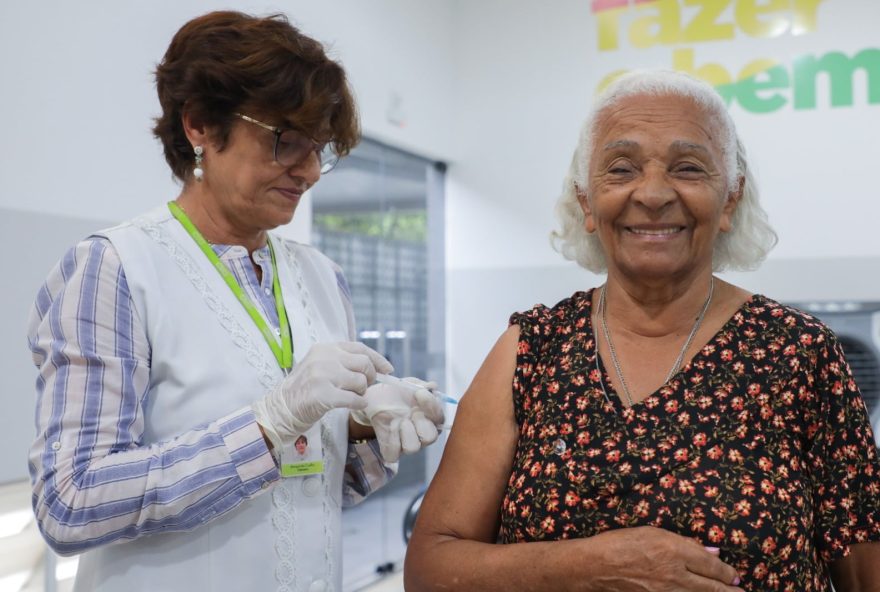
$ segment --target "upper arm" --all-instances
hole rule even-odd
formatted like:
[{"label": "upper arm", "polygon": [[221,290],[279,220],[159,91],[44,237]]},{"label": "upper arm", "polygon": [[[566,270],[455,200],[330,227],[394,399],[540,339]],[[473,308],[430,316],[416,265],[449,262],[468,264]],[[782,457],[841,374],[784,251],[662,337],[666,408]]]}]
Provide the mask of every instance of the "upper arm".
[{"label": "upper arm", "polygon": [[510,473],[517,442],[518,431],[513,408],[512,385],[516,362],[516,351],[520,328],[514,324],[501,336],[487,357],[461,401],[440,465],[423,502],[413,536],[413,544],[430,537],[449,537],[495,543],[499,519],[499,510]]},{"label": "upper arm", "polygon": [[37,446],[47,446],[70,435],[70,442],[63,442],[64,446],[85,440],[77,432],[84,430],[90,433],[85,439],[96,446],[125,447],[140,435],[140,402],[148,387],[150,352],[146,334],[135,312],[118,255],[106,239],[91,238],[84,241],[69,251],[47,278],[37,297],[30,321],[29,339],[35,363],[39,368],[37,417],[39,436]]},{"label": "upper arm", "polygon": [[832,562],[831,567],[832,581],[837,592],[875,592],[880,591],[880,542],[851,544],[849,554]]}]

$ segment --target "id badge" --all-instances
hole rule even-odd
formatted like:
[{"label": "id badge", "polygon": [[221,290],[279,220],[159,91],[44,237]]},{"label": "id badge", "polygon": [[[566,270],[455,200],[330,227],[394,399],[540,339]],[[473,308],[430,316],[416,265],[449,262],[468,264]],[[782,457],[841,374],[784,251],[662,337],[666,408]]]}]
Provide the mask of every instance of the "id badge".
[{"label": "id badge", "polygon": [[305,433],[296,438],[294,442],[283,447],[280,454],[281,476],[285,478],[299,477],[320,474],[324,472],[324,467],[320,424],[316,424]]}]

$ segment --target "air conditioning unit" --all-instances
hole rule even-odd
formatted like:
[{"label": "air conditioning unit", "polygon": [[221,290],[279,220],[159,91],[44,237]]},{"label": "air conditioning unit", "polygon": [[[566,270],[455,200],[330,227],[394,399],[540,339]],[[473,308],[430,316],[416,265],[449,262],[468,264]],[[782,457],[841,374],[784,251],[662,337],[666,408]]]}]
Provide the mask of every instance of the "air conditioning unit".
[{"label": "air conditioning unit", "polygon": [[795,307],[801,309],[818,318],[831,328],[838,337],[867,407],[878,448],[880,448],[880,302],[828,301],[824,302],[811,302],[791,303]]}]

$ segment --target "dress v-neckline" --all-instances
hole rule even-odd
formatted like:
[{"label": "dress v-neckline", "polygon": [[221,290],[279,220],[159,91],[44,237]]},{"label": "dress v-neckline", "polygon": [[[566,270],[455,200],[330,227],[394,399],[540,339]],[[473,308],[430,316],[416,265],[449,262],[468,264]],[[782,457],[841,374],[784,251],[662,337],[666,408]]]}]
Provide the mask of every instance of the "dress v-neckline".
[{"label": "dress v-neckline", "polygon": [[[584,294],[588,305],[583,308],[587,326],[592,337],[592,345],[588,354],[589,358],[593,359],[599,371],[598,380],[600,384],[601,396],[607,393],[607,402],[611,405],[614,415],[621,417],[629,414],[630,410],[635,413],[645,406],[645,402],[654,397],[662,396],[661,391],[676,381],[680,375],[691,370],[694,362],[704,356],[703,351],[706,346],[716,341],[721,334],[727,331],[738,315],[743,313],[756,302],[764,298],[759,294],[753,294],[736,309],[713,335],[707,341],[703,343],[694,355],[683,362],[680,368],[671,378],[649,394],[629,407],[625,406],[615,387],[610,380],[610,376],[598,349],[598,338],[592,317],[593,307],[593,294],[599,288],[592,288]],[[672,396],[678,398],[681,388],[674,388]]]}]

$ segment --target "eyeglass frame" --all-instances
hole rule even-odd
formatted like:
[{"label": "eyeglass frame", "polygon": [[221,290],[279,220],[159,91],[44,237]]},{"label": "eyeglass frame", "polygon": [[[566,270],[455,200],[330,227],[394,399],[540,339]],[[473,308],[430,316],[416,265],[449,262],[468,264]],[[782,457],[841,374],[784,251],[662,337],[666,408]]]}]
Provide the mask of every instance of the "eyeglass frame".
[{"label": "eyeglass frame", "polygon": [[273,133],[274,137],[273,152],[273,158],[276,163],[284,167],[290,167],[301,163],[304,158],[286,165],[278,160],[278,148],[281,136],[285,131],[294,131],[303,134],[306,138],[312,142],[313,150],[319,161],[321,175],[325,174],[331,171],[338,163],[340,156],[331,150],[331,154],[335,157],[326,163],[322,162],[321,156],[327,146],[332,145],[332,141],[323,143],[315,141],[314,139],[300,130],[292,127],[283,128],[278,126],[273,126],[249,116],[235,111],[234,115],[242,120],[256,125]]}]

